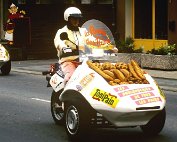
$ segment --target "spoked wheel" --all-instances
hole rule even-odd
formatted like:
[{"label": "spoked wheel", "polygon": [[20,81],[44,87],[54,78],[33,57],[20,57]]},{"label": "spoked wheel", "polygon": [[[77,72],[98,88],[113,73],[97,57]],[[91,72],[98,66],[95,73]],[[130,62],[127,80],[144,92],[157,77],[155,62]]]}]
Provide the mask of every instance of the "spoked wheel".
[{"label": "spoked wheel", "polygon": [[89,129],[89,125],[90,119],[89,113],[84,111],[85,110],[87,109],[83,109],[83,105],[76,103],[71,103],[66,106],[65,119],[66,123],[65,128],[68,135],[70,139],[74,140],[78,140],[79,139],[86,134]]},{"label": "spoked wheel", "polygon": [[55,123],[59,125],[64,124],[64,112],[62,108],[62,104],[59,99],[60,93],[63,91],[55,92],[53,90],[51,98],[51,112],[53,119],[55,122]]},{"label": "spoked wheel", "polygon": [[142,126],[141,127],[141,128],[145,135],[152,136],[154,136],[161,132],[164,126],[166,118],[166,112],[165,108],[160,112],[147,123],[146,125]]}]

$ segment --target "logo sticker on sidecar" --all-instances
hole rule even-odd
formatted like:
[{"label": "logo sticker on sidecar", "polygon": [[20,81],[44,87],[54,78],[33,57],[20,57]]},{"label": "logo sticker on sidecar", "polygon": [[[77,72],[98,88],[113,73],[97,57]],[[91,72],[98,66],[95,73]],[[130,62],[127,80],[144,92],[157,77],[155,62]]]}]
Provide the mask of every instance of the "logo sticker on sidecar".
[{"label": "logo sticker on sidecar", "polygon": [[94,78],[94,73],[89,73],[91,74],[87,75],[83,78],[81,80],[79,83],[81,85],[76,85],[76,88],[80,91],[81,90],[89,84]]},{"label": "logo sticker on sidecar", "polygon": [[117,96],[112,95],[109,93],[99,89],[95,88],[91,93],[92,98],[94,99],[102,102],[113,108],[114,108],[118,105],[117,104],[119,101],[117,97]]}]

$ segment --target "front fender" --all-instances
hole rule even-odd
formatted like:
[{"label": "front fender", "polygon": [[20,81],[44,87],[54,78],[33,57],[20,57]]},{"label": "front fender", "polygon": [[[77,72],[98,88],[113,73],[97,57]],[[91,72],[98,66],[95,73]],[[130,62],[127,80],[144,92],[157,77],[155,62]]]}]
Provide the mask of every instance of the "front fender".
[{"label": "front fender", "polygon": [[86,97],[83,97],[81,93],[75,90],[71,89],[69,90],[67,90],[62,93],[59,98],[60,100],[60,101],[64,102],[68,101],[66,102],[70,101],[68,102],[72,101],[82,103],[86,103],[90,105],[89,102],[84,98]]}]

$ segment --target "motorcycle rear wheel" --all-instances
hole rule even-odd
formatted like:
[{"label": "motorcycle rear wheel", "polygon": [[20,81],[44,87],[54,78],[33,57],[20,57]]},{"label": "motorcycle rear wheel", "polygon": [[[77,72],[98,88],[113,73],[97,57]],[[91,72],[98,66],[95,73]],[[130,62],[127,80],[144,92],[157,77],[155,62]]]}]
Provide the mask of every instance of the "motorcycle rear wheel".
[{"label": "motorcycle rear wheel", "polygon": [[2,75],[8,75],[10,73],[11,69],[11,60],[7,61],[9,62],[3,63],[5,64],[1,67],[1,71]]},{"label": "motorcycle rear wheel", "polygon": [[62,109],[62,103],[59,99],[60,93],[61,95],[62,90],[58,92],[53,91],[51,97],[51,111],[52,117],[54,121],[57,125],[63,125],[64,123],[64,111]]}]

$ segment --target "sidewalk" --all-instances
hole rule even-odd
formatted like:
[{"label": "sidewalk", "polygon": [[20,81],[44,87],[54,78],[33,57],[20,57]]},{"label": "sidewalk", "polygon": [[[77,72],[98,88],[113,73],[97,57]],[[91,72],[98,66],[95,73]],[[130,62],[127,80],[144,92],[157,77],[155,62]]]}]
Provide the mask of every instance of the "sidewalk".
[{"label": "sidewalk", "polygon": [[33,60],[17,61],[12,61],[12,67],[11,71],[26,73],[34,74],[38,75],[42,75],[43,70],[44,71],[48,71],[50,68],[50,64],[55,63],[59,60],[56,59],[52,59],[48,60]]},{"label": "sidewalk", "polygon": [[[19,72],[33,74],[38,75],[42,75],[42,71],[46,71],[49,70],[50,64],[57,62],[57,59],[51,59],[49,60],[34,60],[16,61],[12,61],[12,72]],[[153,77],[157,78],[170,79],[174,82],[175,80],[177,83],[177,71],[169,71],[155,70],[143,69]],[[167,86],[166,84],[162,86],[160,85],[162,89],[167,90],[169,90],[177,92],[177,84],[173,83],[167,83]]]},{"label": "sidewalk", "polygon": [[[41,72],[44,71],[48,70],[50,66],[50,64],[57,62],[57,59],[52,59],[48,60],[34,60],[18,61],[12,61],[12,71],[24,72],[28,73],[37,74],[41,75]],[[143,69],[152,76],[154,77],[161,78],[176,79],[177,81],[177,71],[169,71],[155,70]]]}]

